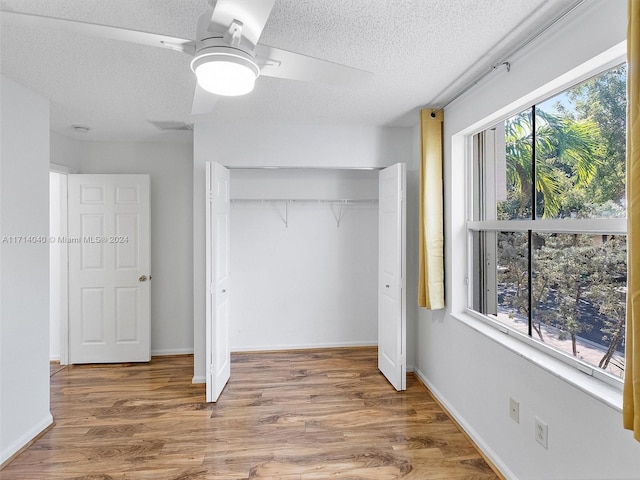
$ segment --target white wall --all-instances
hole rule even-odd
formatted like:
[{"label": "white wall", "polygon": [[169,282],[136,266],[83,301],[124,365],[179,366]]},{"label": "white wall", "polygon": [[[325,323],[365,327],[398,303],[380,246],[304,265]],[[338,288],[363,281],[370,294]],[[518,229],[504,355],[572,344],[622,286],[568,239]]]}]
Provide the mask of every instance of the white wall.
[{"label": "white wall", "polygon": [[34,243],[26,241],[11,243],[11,237],[30,236],[48,238],[49,142],[49,102],[34,94],[7,78],[0,76],[0,237],[5,240],[0,243],[0,464],[5,461],[53,422],[49,409],[49,266],[48,245],[46,241]]},{"label": "white wall", "polygon": [[411,151],[411,158],[407,163],[407,183],[406,238],[406,257],[407,279],[406,285],[407,291],[406,299],[407,305],[407,371],[415,371],[417,367],[418,343],[417,331],[419,314],[418,299],[419,251],[419,183],[421,156],[420,132],[419,124],[412,130],[410,139]]},{"label": "white wall", "polygon": [[85,142],[81,142],[64,136],[58,133],[52,131],[50,134],[50,161],[55,170],[59,166],[63,167],[65,171],[79,172],[84,157],[83,148],[88,144]]},{"label": "white wall", "polygon": [[[204,166],[207,161],[215,161],[226,166],[255,166],[323,167],[327,168],[382,167],[400,162],[411,163],[414,159],[411,146],[411,129],[343,126],[248,125],[220,125],[204,123],[196,123],[194,131],[194,195],[193,199],[194,229],[194,350],[195,356],[194,381],[205,381],[205,326],[204,213],[205,209]],[[236,268],[232,262],[232,269]]]},{"label": "white wall", "polygon": [[[464,146],[458,144],[458,132],[472,133],[489,116],[500,109],[506,114],[523,97],[623,40],[626,32],[626,0],[593,0],[583,4],[569,21],[564,21],[511,60],[511,72],[497,71],[445,110],[445,216],[447,311],[429,312],[421,309],[417,327],[418,346],[417,353],[418,373],[507,477],[532,480],[543,479],[640,479],[640,444],[634,441],[630,432],[623,430],[619,408],[586,393],[576,386],[589,384],[589,378],[577,372],[573,384],[540,366],[545,359],[518,353],[517,347],[509,346],[505,336],[493,330],[485,331],[480,323],[461,314],[466,304],[464,256],[458,253],[466,251],[465,228]],[[534,416],[548,423],[548,450],[534,442]],[[520,400],[520,424],[509,419],[509,396]]]},{"label": "white wall", "polygon": [[151,197],[151,272],[152,276],[151,305],[151,355],[193,353],[192,281],[193,277],[192,234],[192,145],[180,143],[134,143],[82,142],[81,151],[80,173],[145,173],[150,175]]},{"label": "white wall", "polygon": [[295,199],[290,203],[232,203],[231,214],[232,313],[231,332],[231,348],[236,351],[338,346],[377,345],[377,296],[378,210],[377,203],[352,204],[348,206],[298,201],[302,199],[378,199],[378,171],[315,170],[231,170],[231,199]]}]

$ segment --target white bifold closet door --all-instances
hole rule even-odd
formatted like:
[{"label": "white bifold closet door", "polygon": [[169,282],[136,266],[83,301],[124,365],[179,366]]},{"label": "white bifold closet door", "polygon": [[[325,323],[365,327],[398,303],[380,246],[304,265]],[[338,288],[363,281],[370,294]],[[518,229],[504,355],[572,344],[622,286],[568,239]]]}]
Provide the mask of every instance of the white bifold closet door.
[{"label": "white bifold closet door", "polygon": [[206,293],[206,402],[216,402],[230,377],[230,338],[229,334],[230,308],[230,174],[228,169],[214,162],[207,162],[206,170]]},{"label": "white bifold closet door", "polygon": [[381,171],[379,178],[379,220],[378,329],[378,367],[397,391],[406,390],[406,269],[405,236],[406,208],[404,198],[406,187],[406,175],[405,164],[396,164]]}]

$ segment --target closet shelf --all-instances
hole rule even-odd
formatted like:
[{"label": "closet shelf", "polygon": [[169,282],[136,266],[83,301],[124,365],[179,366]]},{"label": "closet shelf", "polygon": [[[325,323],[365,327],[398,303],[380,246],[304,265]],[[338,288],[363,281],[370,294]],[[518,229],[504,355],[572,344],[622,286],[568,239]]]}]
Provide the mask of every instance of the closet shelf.
[{"label": "closet shelf", "polygon": [[261,199],[239,198],[232,198],[230,203],[243,204],[254,203],[280,205],[284,204],[284,214],[282,218],[285,228],[288,228],[288,208],[290,204],[326,204],[330,205],[336,222],[336,226],[339,228],[347,208],[350,205],[373,204],[379,204],[378,199]]}]

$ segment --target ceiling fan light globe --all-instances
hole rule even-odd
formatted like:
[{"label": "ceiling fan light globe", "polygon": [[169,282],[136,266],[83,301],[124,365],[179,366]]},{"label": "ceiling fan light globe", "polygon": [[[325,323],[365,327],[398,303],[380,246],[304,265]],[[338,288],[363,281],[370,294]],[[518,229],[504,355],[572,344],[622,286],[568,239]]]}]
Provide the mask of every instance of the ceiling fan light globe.
[{"label": "ceiling fan light globe", "polygon": [[252,91],[254,87],[256,78],[254,73],[246,67],[233,63],[222,61],[204,63],[196,68],[196,74],[199,85],[205,90],[218,95],[229,96],[237,96],[244,95]]},{"label": "ceiling fan light globe", "polygon": [[196,56],[190,65],[195,73],[200,87],[211,93],[224,96],[237,96],[244,95],[252,91],[259,73],[259,68],[247,53],[240,51],[234,51],[228,48],[213,48]]}]

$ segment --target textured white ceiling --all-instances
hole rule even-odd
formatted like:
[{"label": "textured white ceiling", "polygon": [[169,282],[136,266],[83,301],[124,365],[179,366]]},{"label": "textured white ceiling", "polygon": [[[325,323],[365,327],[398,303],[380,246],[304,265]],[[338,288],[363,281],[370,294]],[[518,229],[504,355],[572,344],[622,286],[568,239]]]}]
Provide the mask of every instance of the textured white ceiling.
[{"label": "textured white ceiling", "polygon": [[[259,42],[373,72],[373,80],[360,88],[352,89],[264,77],[258,79],[255,90],[245,97],[221,98],[207,120],[226,123],[341,124],[411,126],[418,122],[417,111],[422,106],[439,106],[461,87],[489,69],[511,49],[531,36],[576,1],[572,0],[277,0]],[[51,123],[53,131],[82,140],[189,140],[188,132],[160,132],[146,120],[193,122],[190,111],[195,79],[189,67],[190,56],[175,51],[70,34],[63,31],[20,28],[3,21],[0,34],[1,73],[51,100]],[[2,0],[2,9],[41,14],[193,39],[197,17],[208,8],[206,0]],[[71,125],[90,125],[91,131],[84,135],[73,132]]]}]

